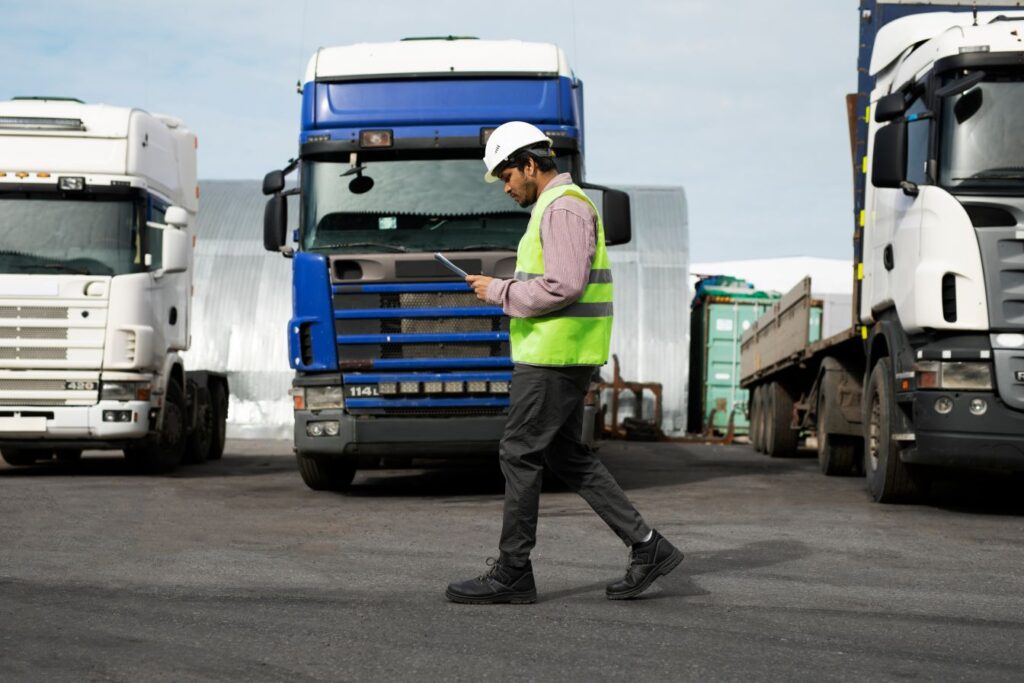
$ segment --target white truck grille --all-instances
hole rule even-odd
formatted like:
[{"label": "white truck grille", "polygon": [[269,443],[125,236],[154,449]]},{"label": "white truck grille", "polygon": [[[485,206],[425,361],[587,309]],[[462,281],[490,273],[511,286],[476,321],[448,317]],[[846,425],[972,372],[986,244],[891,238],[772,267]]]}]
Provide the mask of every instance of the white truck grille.
[{"label": "white truck grille", "polygon": [[29,370],[62,369],[74,370],[99,369],[102,365],[107,301],[83,298],[70,304],[67,300],[42,301],[0,300],[0,368]]}]

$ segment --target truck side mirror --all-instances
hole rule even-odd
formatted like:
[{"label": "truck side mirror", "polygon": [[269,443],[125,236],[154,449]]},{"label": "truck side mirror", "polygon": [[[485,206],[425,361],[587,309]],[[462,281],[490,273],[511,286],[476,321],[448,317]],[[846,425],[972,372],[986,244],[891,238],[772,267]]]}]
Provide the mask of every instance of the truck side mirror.
[{"label": "truck side mirror", "polygon": [[874,186],[882,188],[900,188],[905,178],[905,172],[907,160],[907,145],[906,122],[901,120],[892,122],[876,131],[874,141],[871,182]]},{"label": "truck side mirror", "polygon": [[897,92],[882,97],[876,104],[874,108],[875,117],[875,121],[881,123],[893,120],[902,116],[906,109],[905,95],[901,92]]},{"label": "truck side mirror", "polygon": [[600,207],[604,226],[606,246],[612,246],[625,244],[631,241],[631,210],[629,196],[626,192],[588,183],[579,183],[580,187],[588,191],[588,196]]},{"label": "truck side mirror", "polygon": [[188,268],[191,239],[186,231],[172,227],[165,227],[162,233],[162,261],[161,274],[168,274],[184,272]]},{"label": "truck side mirror", "polygon": [[285,172],[281,170],[275,170],[266,174],[263,183],[262,190],[263,194],[268,196],[276,194],[282,191],[285,186]]},{"label": "truck side mirror", "polygon": [[166,209],[165,213],[164,222],[169,225],[179,228],[186,228],[188,221],[188,216],[186,211],[184,208],[176,206],[171,206]]},{"label": "truck side mirror", "polygon": [[278,252],[285,244],[287,223],[287,197],[275,193],[267,202],[264,215],[264,248],[268,251]]}]

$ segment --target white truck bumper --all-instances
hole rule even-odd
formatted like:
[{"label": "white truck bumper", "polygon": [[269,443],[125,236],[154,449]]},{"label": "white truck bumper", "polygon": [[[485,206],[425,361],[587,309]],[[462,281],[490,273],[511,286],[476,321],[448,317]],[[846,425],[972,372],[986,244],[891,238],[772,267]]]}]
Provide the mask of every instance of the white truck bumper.
[{"label": "white truck bumper", "polygon": [[65,441],[82,440],[115,441],[131,440],[145,437],[150,429],[149,415],[152,404],[147,401],[101,401],[93,406],[79,406],[29,407],[5,406],[0,409],[0,441]]}]

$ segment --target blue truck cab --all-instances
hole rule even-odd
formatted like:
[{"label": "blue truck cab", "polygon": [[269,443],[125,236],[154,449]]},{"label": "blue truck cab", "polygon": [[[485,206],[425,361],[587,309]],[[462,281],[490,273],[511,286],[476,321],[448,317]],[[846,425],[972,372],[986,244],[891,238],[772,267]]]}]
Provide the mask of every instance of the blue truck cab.
[{"label": "blue truck cab", "polygon": [[[414,458],[494,454],[503,429],[511,379],[508,322],[501,309],[478,300],[466,284],[432,257],[441,251],[463,270],[503,278],[513,277],[518,243],[530,214],[505,195],[500,183],[484,183],[483,147],[490,132],[508,120],[524,120],[539,126],[553,141],[558,167],[583,184],[583,85],[569,69],[564,53],[554,45],[448,37],[326,48],[312,56],[303,84],[299,155],[283,169],[266,174],[263,190],[269,196],[264,225],[264,247],[292,258],[293,315],[287,330],[293,381],[295,451],[301,476],[309,488],[335,490],[349,486],[356,470],[385,460],[404,464]],[[629,242],[629,200],[623,192],[588,185],[601,197],[609,243]],[[298,229],[287,239],[287,201],[298,194]],[[285,181],[295,171],[297,183]]]}]

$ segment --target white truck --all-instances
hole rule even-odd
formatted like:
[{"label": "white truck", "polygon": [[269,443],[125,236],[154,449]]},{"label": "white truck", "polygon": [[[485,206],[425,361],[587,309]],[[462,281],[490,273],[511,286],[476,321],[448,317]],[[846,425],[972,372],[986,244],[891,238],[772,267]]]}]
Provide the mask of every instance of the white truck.
[{"label": "white truck", "polygon": [[860,92],[848,100],[855,161],[854,224],[855,301],[853,326],[839,335],[806,345],[811,286],[808,279],[788,294],[743,337],[740,382],[752,391],[752,440],[755,448],[775,456],[791,454],[801,431],[816,431],[821,469],[828,475],[864,472],[869,492],[878,503],[919,500],[939,468],[1024,471],[1024,158],[1021,147],[1024,134],[1024,10],[1016,2],[999,5],[905,0],[861,0]]},{"label": "white truck", "polygon": [[128,108],[86,104],[65,98],[17,98],[0,104],[0,453],[9,465],[28,465],[44,459],[76,460],[84,449],[122,449],[129,460],[148,472],[170,469],[182,462],[219,458],[223,452],[228,393],[227,378],[214,372],[187,372],[182,354],[190,345],[191,266],[199,195],[196,172],[197,137],[178,119]]}]

